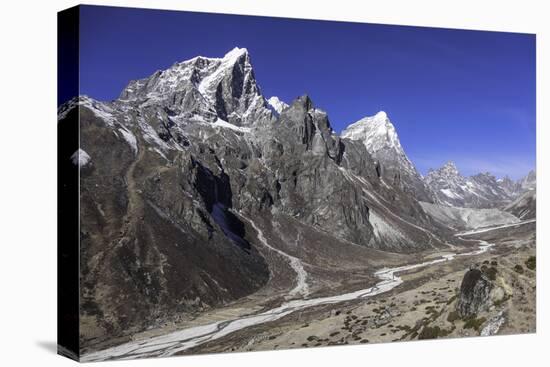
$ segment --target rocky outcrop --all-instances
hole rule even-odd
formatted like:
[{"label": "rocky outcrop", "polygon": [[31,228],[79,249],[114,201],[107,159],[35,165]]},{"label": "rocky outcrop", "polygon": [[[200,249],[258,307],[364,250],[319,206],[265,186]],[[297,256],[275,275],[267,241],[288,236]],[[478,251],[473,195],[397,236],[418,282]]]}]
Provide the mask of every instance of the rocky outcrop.
[{"label": "rocky outcrop", "polygon": [[487,310],[490,306],[491,292],[494,288],[494,284],[489,279],[480,269],[470,269],[465,275],[462,281],[456,307],[458,314],[463,319],[477,315],[480,311]]}]

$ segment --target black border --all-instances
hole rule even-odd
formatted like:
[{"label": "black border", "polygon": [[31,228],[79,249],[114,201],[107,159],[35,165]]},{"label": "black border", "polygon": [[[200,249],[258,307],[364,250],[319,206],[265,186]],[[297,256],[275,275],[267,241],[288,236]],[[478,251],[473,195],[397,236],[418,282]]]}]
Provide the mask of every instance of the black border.
[{"label": "black border", "polygon": [[[58,264],[57,281],[57,335],[58,353],[72,359],[79,360],[80,354],[79,331],[79,278],[79,168],[71,162],[71,155],[79,149],[79,113],[78,108],[73,108],[62,121],[58,121],[57,131],[58,135],[57,150],[57,185],[58,203],[57,224],[58,241],[57,260]],[[79,30],[80,8],[77,6],[60,12],[57,16],[58,24],[58,92],[57,96],[58,106],[79,95]]]}]

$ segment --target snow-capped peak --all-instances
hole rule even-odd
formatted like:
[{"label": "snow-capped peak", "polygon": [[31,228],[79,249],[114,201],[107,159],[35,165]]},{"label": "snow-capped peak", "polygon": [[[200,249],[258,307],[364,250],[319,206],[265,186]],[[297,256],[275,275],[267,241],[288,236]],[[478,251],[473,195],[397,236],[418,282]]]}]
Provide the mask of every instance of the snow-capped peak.
[{"label": "snow-capped peak", "polygon": [[121,94],[118,101],[124,103],[136,101],[144,105],[159,105],[169,108],[174,118],[183,121],[189,121],[199,117],[212,122],[217,118],[238,126],[251,124],[263,118],[274,118],[275,114],[271,113],[256,81],[248,50],[244,48],[235,47],[222,57],[214,58],[199,56],[176,64],[165,70],[156,72],[147,78],[130,82]]},{"label": "snow-capped peak", "polygon": [[249,77],[248,72],[252,70],[251,66],[248,59],[248,52],[246,48],[237,48],[237,47],[230,51],[221,59],[215,59],[213,70],[204,77],[198,85],[199,92],[206,98],[213,98],[216,92],[216,88],[221,79],[225,77],[241,59],[244,56],[246,56],[244,69],[245,75],[245,79]]},{"label": "snow-capped peak", "polygon": [[286,103],[282,101],[276,96],[273,96],[268,99],[267,100],[268,107],[278,115],[282,112],[282,110],[290,106]]},{"label": "snow-capped peak", "polygon": [[342,132],[341,136],[352,140],[361,141],[365,146],[368,152],[381,164],[382,170],[382,177],[389,182],[393,182],[398,184],[410,191],[415,192],[418,198],[425,201],[432,201],[432,195],[422,179],[422,178],[402,148],[398,135],[394,126],[390,120],[386,112],[380,111],[373,116],[366,117],[350,125]]},{"label": "snow-capped peak", "polygon": [[500,180],[488,172],[482,173],[467,177],[462,176],[454,162],[450,161],[437,170],[431,170],[425,178],[425,182],[429,185],[441,203],[452,206],[485,208],[497,206],[515,196],[518,190],[518,185],[507,177]]},{"label": "snow-capped peak", "polygon": [[373,116],[366,117],[348,126],[341,134],[343,138],[348,138],[354,140],[359,140],[363,141],[369,152],[374,153],[382,149],[389,148],[401,153],[402,153],[402,148],[398,137],[395,128],[384,111],[381,111]]},{"label": "snow-capped peak", "polygon": [[231,60],[235,61],[240,57],[243,55],[247,55],[248,54],[248,50],[245,48],[234,47],[231,51],[227,52],[223,58],[225,60]]},{"label": "snow-capped peak", "polygon": [[388,119],[387,113],[384,111],[379,111],[374,117],[381,120],[385,120]]},{"label": "snow-capped peak", "polygon": [[451,161],[449,161],[439,169],[442,172],[448,175],[458,176],[460,174],[457,167],[455,163]]}]

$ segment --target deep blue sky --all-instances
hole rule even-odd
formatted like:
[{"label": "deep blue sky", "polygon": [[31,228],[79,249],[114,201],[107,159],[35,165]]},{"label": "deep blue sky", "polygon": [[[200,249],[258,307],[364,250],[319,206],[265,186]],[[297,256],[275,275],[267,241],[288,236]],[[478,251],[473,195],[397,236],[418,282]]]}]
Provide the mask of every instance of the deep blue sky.
[{"label": "deep blue sky", "polygon": [[318,107],[327,111],[334,129],[339,132],[350,123],[381,110],[386,111],[396,128],[404,148],[421,173],[425,174],[430,167],[436,168],[449,160],[455,161],[461,173],[468,175],[487,170],[498,176],[508,174],[515,179],[526,174],[535,164],[535,35],[471,31],[258,17],[84,6],[81,12],[81,93],[100,100],[111,100],[116,98],[129,80],[148,76],[157,70],[170,67],[173,63],[197,56],[220,57],[236,46],[249,49],[257,79],[265,97],[275,95],[288,103],[298,96],[308,93]]}]

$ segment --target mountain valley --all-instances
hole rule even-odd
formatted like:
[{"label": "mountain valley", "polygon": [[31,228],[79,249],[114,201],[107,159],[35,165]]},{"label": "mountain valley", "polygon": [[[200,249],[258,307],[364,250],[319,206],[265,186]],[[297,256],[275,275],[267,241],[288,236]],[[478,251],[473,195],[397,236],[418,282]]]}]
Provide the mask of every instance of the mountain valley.
[{"label": "mountain valley", "polygon": [[[115,101],[103,102],[81,95],[58,107],[58,122],[61,129],[79,124],[80,147],[65,158],[68,164],[80,172],[81,332],[82,360],[90,361],[211,352],[257,350],[535,331],[535,270],[531,265],[536,252],[536,171],[515,182],[507,177],[499,179],[487,172],[464,178],[452,161],[422,177],[406,154],[388,114],[382,111],[351,124],[339,134],[334,131],[327,113],[306,94],[288,102],[262,95],[247,49],[237,47],[220,58],[196,57],[128,84]],[[481,272],[474,281],[486,281],[492,292],[471,316],[456,316],[469,291],[466,273],[475,268]]]}]

